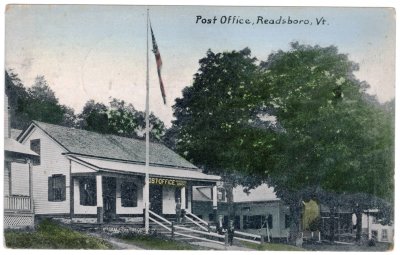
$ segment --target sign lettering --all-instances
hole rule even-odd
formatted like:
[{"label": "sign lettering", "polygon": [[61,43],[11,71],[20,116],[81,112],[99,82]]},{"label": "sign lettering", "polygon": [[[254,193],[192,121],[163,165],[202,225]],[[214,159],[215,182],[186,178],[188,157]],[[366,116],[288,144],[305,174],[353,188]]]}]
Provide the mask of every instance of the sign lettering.
[{"label": "sign lettering", "polygon": [[151,184],[160,185],[177,186],[182,187],[186,186],[187,181],[183,180],[172,179],[160,178],[149,178],[149,183]]}]

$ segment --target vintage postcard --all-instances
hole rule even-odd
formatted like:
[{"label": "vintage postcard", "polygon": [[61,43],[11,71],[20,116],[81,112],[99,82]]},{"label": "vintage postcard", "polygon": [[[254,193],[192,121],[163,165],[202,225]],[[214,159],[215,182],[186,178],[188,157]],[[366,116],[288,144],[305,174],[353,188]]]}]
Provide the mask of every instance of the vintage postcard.
[{"label": "vintage postcard", "polygon": [[275,251],[388,251],[393,249],[394,240],[395,26],[395,8],[327,7],[83,5],[8,4],[5,11],[4,148],[3,211],[4,247],[16,249],[93,249]]}]

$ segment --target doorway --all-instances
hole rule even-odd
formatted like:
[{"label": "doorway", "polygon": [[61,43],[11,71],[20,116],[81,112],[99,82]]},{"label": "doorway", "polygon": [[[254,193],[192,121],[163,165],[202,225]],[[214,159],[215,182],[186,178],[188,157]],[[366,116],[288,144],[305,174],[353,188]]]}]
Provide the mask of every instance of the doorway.
[{"label": "doorway", "polygon": [[152,211],[157,214],[162,214],[162,186],[156,185],[150,185],[149,190],[150,209]]},{"label": "doorway", "polygon": [[104,220],[105,222],[115,220],[116,218],[116,178],[112,177],[103,177],[103,184],[102,182],[103,188],[103,195],[104,215]]}]

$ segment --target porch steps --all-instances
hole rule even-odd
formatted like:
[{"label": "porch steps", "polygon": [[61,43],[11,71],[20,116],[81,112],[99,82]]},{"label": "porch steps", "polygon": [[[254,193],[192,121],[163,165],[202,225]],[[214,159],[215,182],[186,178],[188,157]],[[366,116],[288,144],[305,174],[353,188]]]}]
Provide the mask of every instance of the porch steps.
[{"label": "porch steps", "polygon": [[[174,233],[173,239],[179,241],[195,244],[194,243],[201,241],[197,238],[192,238],[197,237],[205,239],[207,239],[202,242],[204,242],[208,239],[209,241],[211,237],[203,235],[199,233],[194,232],[191,230],[194,230],[205,231],[194,224],[189,222],[178,224],[176,225],[179,226],[189,228],[188,230],[176,229]],[[153,222],[150,222],[150,228],[156,232],[157,234],[170,238],[172,237],[171,232],[164,228]],[[184,235],[188,235],[193,236],[193,237],[186,236]],[[218,240],[223,243],[223,240]],[[213,239],[212,238],[210,242],[212,242]],[[179,235],[179,234],[183,234],[183,235]],[[217,241],[216,238],[215,241]]]}]

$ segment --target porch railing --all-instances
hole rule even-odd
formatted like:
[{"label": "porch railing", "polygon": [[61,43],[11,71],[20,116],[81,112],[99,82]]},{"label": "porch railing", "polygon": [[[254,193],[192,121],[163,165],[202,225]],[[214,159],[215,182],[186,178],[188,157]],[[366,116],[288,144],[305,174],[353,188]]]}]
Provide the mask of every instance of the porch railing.
[{"label": "porch railing", "polygon": [[4,199],[4,207],[5,211],[17,211],[32,212],[32,204],[31,197],[27,196],[5,196]]},{"label": "porch railing", "polygon": [[[254,243],[259,244],[263,242],[262,236],[244,232],[242,232],[235,230],[234,235],[234,239],[242,241]],[[212,226],[207,222],[201,219],[197,216],[189,212],[186,212],[186,215],[191,217],[192,219],[186,218],[189,220],[193,223],[197,225],[201,228],[209,232],[212,231],[216,232],[216,226]]]},{"label": "porch railing", "polygon": [[[172,238],[175,236],[181,236],[185,237],[199,240],[204,241],[216,243],[223,245],[226,242],[210,239],[210,237],[212,237],[224,240],[225,236],[224,235],[220,235],[216,233],[209,232],[192,229],[187,227],[179,226],[174,225],[174,222],[169,221],[161,216],[149,210],[149,214],[152,215],[148,218],[153,222],[170,232]],[[193,233],[196,233],[202,235],[202,236],[193,235]]]},{"label": "porch railing", "polygon": [[[153,222],[170,232],[171,236],[182,236],[194,239],[222,244],[227,244],[227,233],[220,235],[222,234],[215,233],[216,229],[214,226],[210,226],[207,222],[199,218],[193,214],[189,213],[190,218],[186,216],[189,214],[187,213],[185,218],[196,225],[203,230],[199,230],[182,226],[176,225],[172,222],[149,210],[150,215],[149,219]],[[249,242],[259,244],[263,243],[263,239],[262,236],[238,231],[234,231],[234,239],[241,241]],[[184,233],[180,232],[183,231]]]},{"label": "porch railing", "polygon": [[187,211],[185,214],[185,218],[202,229],[208,232],[210,232],[210,227],[209,223],[203,220],[197,216]]}]

